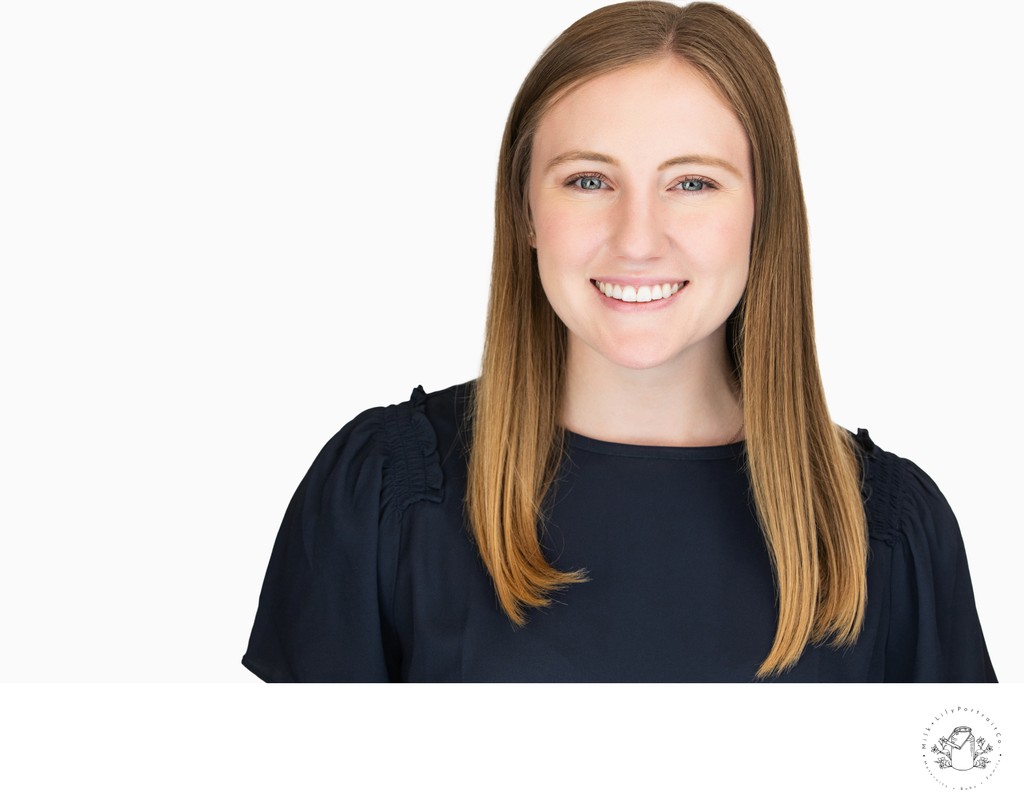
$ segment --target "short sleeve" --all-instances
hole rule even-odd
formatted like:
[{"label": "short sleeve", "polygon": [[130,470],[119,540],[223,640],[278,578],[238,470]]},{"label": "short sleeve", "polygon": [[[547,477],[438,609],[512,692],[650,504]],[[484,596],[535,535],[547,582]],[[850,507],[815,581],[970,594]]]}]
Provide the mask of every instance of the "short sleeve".
[{"label": "short sleeve", "polygon": [[243,665],[266,682],[366,682],[395,680],[398,676],[398,649],[388,622],[387,576],[381,576],[382,547],[392,540],[382,519],[382,502],[386,460],[385,407],[364,411],[335,435],[322,449],[296,490],[288,506],[271,553]]},{"label": "short sleeve", "polygon": [[965,547],[958,523],[947,501],[933,480],[913,462],[885,453],[897,467],[892,479],[899,491],[895,541],[892,549],[890,624],[887,648],[887,680],[909,682],[996,682],[996,676],[988,652],[977,611]]}]

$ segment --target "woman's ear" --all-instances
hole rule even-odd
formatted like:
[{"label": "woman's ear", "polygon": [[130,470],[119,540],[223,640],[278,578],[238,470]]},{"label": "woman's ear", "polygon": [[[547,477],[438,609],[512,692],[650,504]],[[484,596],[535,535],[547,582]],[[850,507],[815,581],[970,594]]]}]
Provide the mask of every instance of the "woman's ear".
[{"label": "woman's ear", "polygon": [[532,211],[528,200],[527,199],[525,215],[527,227],[527,234],[530,246],[535,249],[536,247],[536,236],[532,218]]}]

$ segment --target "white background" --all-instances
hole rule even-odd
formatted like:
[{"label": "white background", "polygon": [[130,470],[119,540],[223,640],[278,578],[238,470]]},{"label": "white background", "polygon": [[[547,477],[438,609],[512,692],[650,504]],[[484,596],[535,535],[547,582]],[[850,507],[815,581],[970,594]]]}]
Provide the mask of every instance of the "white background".
[{"label": "white background", "polygon": [[[597,3],[554,0],[514,4],[207,2],[4,3],[0,8],[0,318],[3,372],[2,527],[0,680],[8,682],[247,682],[256,679],[240,666],[274,536],[288,500],[321,445],[360,410],[405,399],[417,383],[430,391],[468,380],[478,372],[490,268],[494,175],[505,116],[521,80],[549,41]],[[877,444],[915,461],[935,479],[956,512],[966,541],[978,606],[997,674],[1003,682],[1024,683],[1020,635],[1022,550],[1019,417],[1022,167],[1018,30],[1004,3],[826,3],[738,0],[730,5],[753,23],[776,57],[795,126],[811,226],[817,344],[833,417],[847,428],[867,427]]]}]

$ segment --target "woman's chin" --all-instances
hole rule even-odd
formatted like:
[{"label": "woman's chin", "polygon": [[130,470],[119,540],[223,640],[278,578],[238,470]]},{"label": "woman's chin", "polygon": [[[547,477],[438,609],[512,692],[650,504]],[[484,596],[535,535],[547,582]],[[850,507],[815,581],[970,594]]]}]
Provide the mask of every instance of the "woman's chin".
[{"label": "woman's chin", "polygon": [[618,346],[598,352],[608,363],[629,370],[646,370],[660,367],[672,362],[670,361],[679,354],[660,346],[633,346],[627,347]]}]

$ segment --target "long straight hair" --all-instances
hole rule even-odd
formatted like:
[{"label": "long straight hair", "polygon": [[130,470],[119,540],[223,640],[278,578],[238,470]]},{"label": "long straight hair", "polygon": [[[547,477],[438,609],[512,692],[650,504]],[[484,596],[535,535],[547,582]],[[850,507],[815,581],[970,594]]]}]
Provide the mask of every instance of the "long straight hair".
[{"label": "long straight hair", "polygon": [[512,105],[501,144],[496,189],[494,251],[483,361],[470,409],[471,439],[466,500],[466,517],[504,613],[519,627],[526,623],[526,609],[550,605],[552,592],[587,579],[585,571],[558,571],[547,561],[539,545],[545,498],[557,475],[565,434],[557,419],[566,361],[567,332],[545,297],[529,238],[527,185],[534,132],[552,101],[585,80],[636,63],[674,55],[698,69],[730,105],[744,127],[751,146],[755,205],[748,284],[727,325],[727,340],[742,403],[746,435],[747,468],[758,519],[766,541],[776,585],[778,617],[774,642],[756,675],[759,679],[778,674],[795,664],[809,643],[853,644],[861,631],[866,601],[867,536],[857,457],[850,435],[830,419],[820,376],[813,333],[808,227],[792,129],[780,79],[768,48],[744,18],[717,4],[699,2],[680,7],[664,2],[624,2],[598,9],[575,22],[547,48],[526,77]]}]

